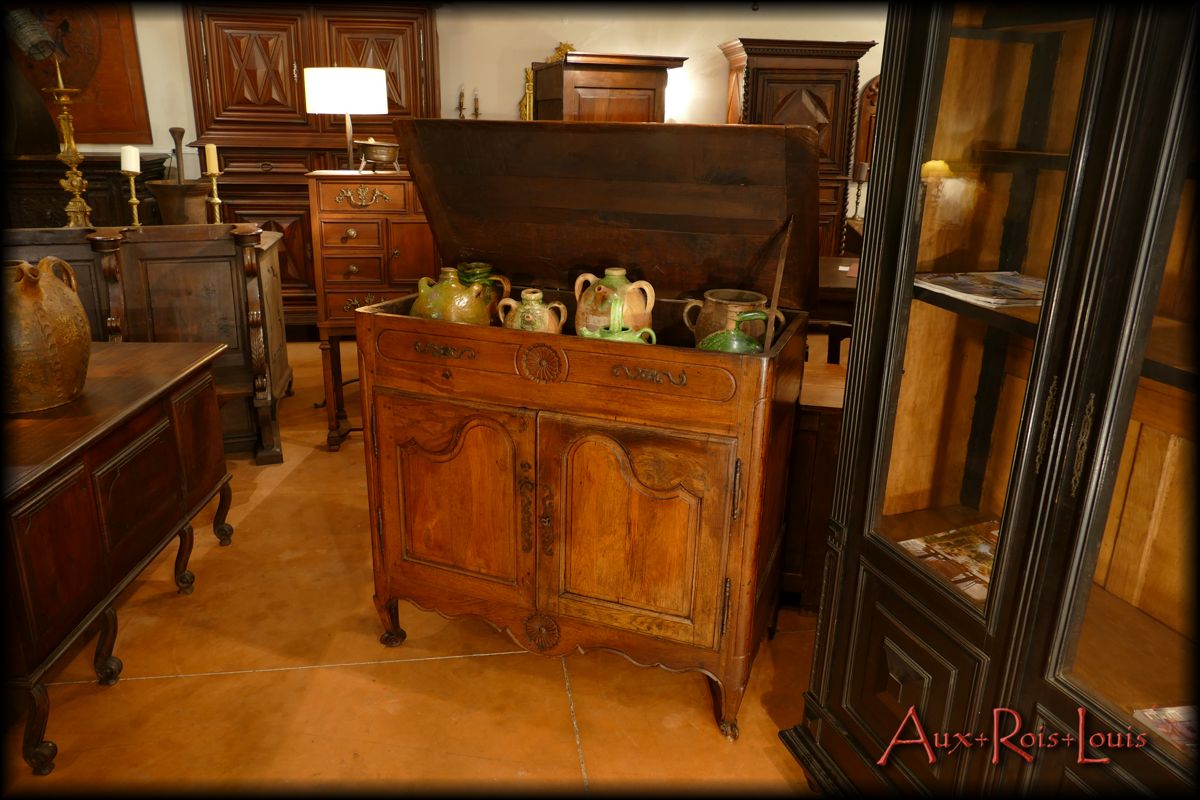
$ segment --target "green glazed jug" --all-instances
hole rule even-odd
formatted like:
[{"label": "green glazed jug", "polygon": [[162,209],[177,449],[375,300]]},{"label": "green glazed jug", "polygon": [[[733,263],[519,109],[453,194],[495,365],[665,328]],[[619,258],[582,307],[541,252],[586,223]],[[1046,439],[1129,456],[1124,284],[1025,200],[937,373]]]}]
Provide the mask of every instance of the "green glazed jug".
[{"label": "green glazed jug", "polygon": [[511,284],[508,278],[499,274],[492,274],[492,265],[486,262],[460,262],[457,267],[459,280],[465,285],[477,283],[484,287],[483,295],[488,304],[489,318],[495,317],[499,301],[510,296]]},{"label": "green glazed jug", "polygon": [[609,306],[609,327],[592,330],[581,328],[577,330],[578,335],[587,338],[593,338],[608,341],[615,341],[656,344],[656,336],[652,328],[646,327],[635,330],[622,324],[622,311],[623,301],[619,295],[614,295]]},{"label": "green glazed jug", "polygon": [[410,314],[414,317],[486,326],[491,324],[484,283],[465,284],[460,281],[457,270],[451,267],[442,267],[437,284],[430,277],[422,277],[418,282],[418,295],[411,307]]},{"label": "green glazed jug", "polygon": [[721,330],[710,334],[701,340],[696,346],[701,350],[741,354],[754,354],[762,352],[762,345],[742,329],[743,324],[753,321],[763,321],[767,320],[767,314],[763,311],[756,310],[739,313],[735,318],[735,327],[730,330]]},{"label": "green glazed jug", "polygon": [[590,273],[581,274],[576,280],[574,290],[577,303],[574,321],[577,334],[585,329],[593,331],[604,327],[609,318],[610,298],[620,298],[623,309],[623,322],[635,329],[648,328],[652,323],[652,310],[655,300],[655,290],[646,280],[640,280],[632,282],[628,279],[624,268],[606,268],[602,279]]},{"label": "green glazed jug", "polygon": [[556,334],[561,332],[562,325],[567,318],[568,312],[565,304],[559,301],[544,304],[542,291],[534,288],[522,289],[520,302],[508,297],[502,298],[498,305],[498,317],[503,327],[513,329]]}]

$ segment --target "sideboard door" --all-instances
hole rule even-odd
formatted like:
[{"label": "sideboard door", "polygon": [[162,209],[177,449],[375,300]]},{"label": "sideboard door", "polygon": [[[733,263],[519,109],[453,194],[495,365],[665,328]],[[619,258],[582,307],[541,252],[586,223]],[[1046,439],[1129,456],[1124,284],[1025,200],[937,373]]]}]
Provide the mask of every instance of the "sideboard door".
[{"label": "sideboard door", "polygon": [[375,397],[383,549],[388,580],[403,588],[403,597],[425,598],[420,586],[431,587],[439,597],[458,597],[529,607],[533,602],[533,544],[534,416],[532,412],[447,402],[429,402],[381,391]]},{"label": "sideboard door", "polygon": [[736,443],[731,439],[642,427],[630,427],[542,411],[538,418],[538,495],[539,535],[538,606],[541,611],[706,647],[717,647],[718,625],[722,611],[725,549],[730,520]]}]

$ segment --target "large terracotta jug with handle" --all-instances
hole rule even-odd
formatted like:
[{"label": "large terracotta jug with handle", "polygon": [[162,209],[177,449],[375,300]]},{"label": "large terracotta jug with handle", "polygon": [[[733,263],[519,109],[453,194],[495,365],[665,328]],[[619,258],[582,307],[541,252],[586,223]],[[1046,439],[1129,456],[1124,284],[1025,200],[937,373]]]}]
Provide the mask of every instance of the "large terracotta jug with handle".
[{"label": "large terracotta jug with handle", "polygon": [[[739,324],[737,318],[742,312],[761,310],[765,311],[768,299],[764,294],[750,290],[732,289],[714,289],[705,291],[703,300],[689,300],[682,312],[685,324],[693,333],[697,344],[716,331],[739,329],[758,340],[765,334],[764,322],[752,321]],[[782,312],[776,310],[775,317],[780,327],[787,323]]]},{"label": "large terracotta jug with handle", "polygon": [[646,280],[628,281],[625,268],[606,268],[603,279],[589,273],[584,273],[577,278],[574,289],[577,302],[575,318],[575,327],[577,334],[584,330],[594,331],[607,327],[610,322],[610,305],[613,297],[619,297],[623,307],[623,324],[635,330],[651,327],[652,311],[655,300],[655,290]]},{"label": "large terracotta jug with handle", "polygon": [[79,295],[75,272],[68,262],[54,256],[45,256],[35,267],[24,261],[5,261],[3,267],[5,315],[4,410],[8,413],[24,413],[52,408],[73,401],[83,391],[90,354],[90,326]]}]

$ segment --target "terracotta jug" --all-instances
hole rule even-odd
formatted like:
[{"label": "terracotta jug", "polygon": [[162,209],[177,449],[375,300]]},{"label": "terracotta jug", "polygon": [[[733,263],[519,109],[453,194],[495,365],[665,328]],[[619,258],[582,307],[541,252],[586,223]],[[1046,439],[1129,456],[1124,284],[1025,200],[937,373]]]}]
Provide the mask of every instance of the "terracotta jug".
[{"label": "terracotta jug", "polygon": [[724,329],[713,332],[700,341],[696,346],[702,350],[740,354],[753,354],[762,352],[762,345],[745,331],[743,326],[755,321],[766,320],[767,316],[766,312],[759,310],[740,312],[735,318],[735,327],[729,330]]},{"label": "terracotta jug", "polygon": [[567,308],[562,302],[556,301],[547,304],[542,301],[543,293],[539,289],[528,288],[522,290],[520,302],[508,297],[502,298],[498,304],[498,316],[502,326],[512,329],[550,333],[559,334],[568,314]]},{"label": "terracotta jug", "polygon": [[430,277],[422,277],[418,282],[418,294],[409,313],[415,317],[467,324],[490,325],[490,317],[484,283],[463,284],[459,279],[457,269],[450,267],[443,267],[440,272],[440,279],[436,284]]},{"label": "terracotta jug", "polygon": [[590,273],[584,273],[577,278],[574,289],[577,302],[575,318],[575,327],[577,334],[584,329],[594,331],[605,327],[610,321],[609,307],[612,297],[620,297],[623,308],[623,324],[633,329],[650,328],[652,321],[652,310],[655,300],[655,290],[645,279],[630,283],[623,268],[607,268],[602,279]]},{"label": "terracotta jug", "polygon": [[54,256],[46,256],[35,267],[23,261],[5,261],[3,273],[5,310],[4,410],[9,413],[22,413],[46,409],[65,404],[76,398],[83,391],[90,354],[90,328],[86,314],[77,292],[76,276],[70,264]]},{"label": "terracotta jug", "polygon": [[[713,333],[722,330],[733,330],[738,327],[737,316],[745,311],[766,310],[767,296],[755,291],[732,289],[714,289],[704,292],[704,300],[690,300],[683,308],[683,319],[688,328],[692,330],[697,344]],[[741,330],[758,340],[765,334],[765,323],[757,321],[751,321],[741,326]],[[775,314],[780,326],[786,323],[784,315],[778,309]]]},{"label": "terracotta jug", "polygon": [[488,304],[489,320],[496,314],[499,301],[510,296],[511,284],[508,278],[502,275],[492,273],[492,265],[485,262],[460,262],[457,267],[459,280],[465,285],[477,283],[482,284],[484,288],[484,296]]},{"label": "terracotta jug", "polygon": [[613,296],[609,306],[610,310],[609,325],[595,330],[590,330],[586,328],[579,329],[576,333],[585,338],[594,338],[609,341],[618,341],[645,344],[656,344],[656,334],[651,328],[647,327],[636,329],[622,323],[623,313],[623,303],[620,296]]}]

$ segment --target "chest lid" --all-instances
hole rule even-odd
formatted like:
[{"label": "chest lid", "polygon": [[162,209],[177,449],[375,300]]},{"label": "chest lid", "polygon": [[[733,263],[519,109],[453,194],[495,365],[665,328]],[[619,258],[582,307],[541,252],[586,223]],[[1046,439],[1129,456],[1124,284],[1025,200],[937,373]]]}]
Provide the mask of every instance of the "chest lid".
[{"label": "chest lid", "polygon": [[570,290],[579,274],[624,266],[631,280],[646,279],[660,297],[699,297],[710,288],[742,288],[772,296],[781,247],[786,238],[779,306],[807,310],[817,298],[818,202],[816,132],[810,127],[785,126],[408,119],[396,121],[396,133],[444,265],[483,260],[517,285]]}]

